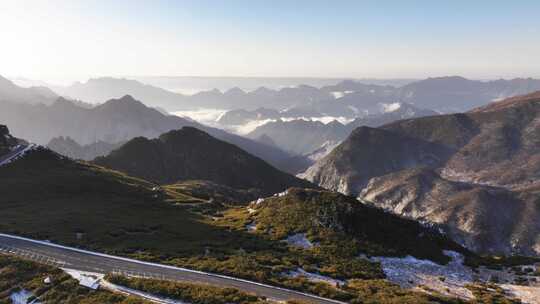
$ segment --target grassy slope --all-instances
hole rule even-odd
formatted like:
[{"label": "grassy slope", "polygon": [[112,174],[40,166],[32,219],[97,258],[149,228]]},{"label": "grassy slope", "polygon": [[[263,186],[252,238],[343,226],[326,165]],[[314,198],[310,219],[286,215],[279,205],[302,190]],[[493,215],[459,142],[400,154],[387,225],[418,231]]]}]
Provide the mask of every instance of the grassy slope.
[{"label": "grassy slope", "polygon": [[[226,247],[244,242],[242,236],[228,233],[224,238],[225,230],[202,223],[202,217],[190,212],[184,208],[165,203],[161,193],[150,191],[154,185],[142,180],[130,177],[92,165],[60,159],[53,153],[46,151],[39,151],[31,154],[25,159],[0,168],[0,192],[2,196],[0,212],[6,220],[0,223],[0,230],[73,245],[78,245],[111,252],[116,251],[127,252],[138,249],[146,249],[158,251],[163,254],[190,255],[201,252],[205,242],[218,247]],[[76,240],[76,232],[84,232],[83,240]]]},{"label": "grassy slope", "polygon": [[270,303],[252,294],[245,293],[233,288],[223,288],[198,284],[165,281],[159,280],[136,278],[128,278],[121,276],[109,275],[105,278],[110,282],[115,284],[142,291],[155,295],[188,303],[197,304],[226,304],[230,303],[249,304],[259,304]]},{"label": "grassy slope", "polygon": [[449,257],[443,254],[442,249],[458,251],[467,254],[471,254],[460,246],[431,229],[426,228],[414,221],[401,218],[386,213],[379,209],[368,207],[354,199],[334,192],[302,189],[290,189],[286,196],[269,198],[259,205],[255,220],[261,230],[268,230],[276,238],[283,238],[293,233],[306,233],[316,242],[320,243],[321,251],[350,251],[351,257],[356,256],[360,253],[371,255],[403,256],[410,255],[423,259],[429,259],[441,263],[449,261]]},{"label": "grassy slope", "polygon": [[[132,257],[227,274],[310,292],[324,296],[348,301],[380,303],[428,303],[433,297],[403,290],[396,286],[380,281],[384,276],[378,264],[355,258],[359,243],[353,242],[342,234],[324,234],[324,231],[308,231],[309,237],[317,237],[323,246],[319,249],[307,250],[290,247],[277,239],[293,231],[300,231],[308,227],[307,216],[314,211],[308,204],[318,205],[318,199],[304,198],[305,203],[293,200],[291,205],[304,207],[297,209],[277,209],[273,214],[271,202],[258,217],[259,224],[276,227],[276,234],[248,233],[244,226],[252,220],[245,207],[228,209],[221,214],[215,211],[224,209],[211,202],[206,210],[215,217],[202,215],[182,206],[200,198],[190,196],[192,185],[164,187],[163,191],[152,191],[153,184],[96,166],[60,158],[51,152],[45,150],[31,153],[21,160],[0,168],[0,192],[3,196],[0,205],[0,214],[8,220],[0,223],[0,231],[21,234],[71,245],[81,246]],[[323,283],[314,283],[302,278],[285,278],[282,273],[299,267],[338,278],[357,278],[356,283],[344,289],[337,289]],[[391,243],[381,247],[380,241],[374,241],[371,253],[399,254],[412,248],[392,249]],[[329,207],[334,200],[338,206],[346,206],[349,202],[341,197],[325,196],[321,198]],[[302,226],[287,226],[288,211],[305,221],[298,221]],[[395,233],[407,234],[416,231],[406,228]],[[76,239],[75,232],[84,232],[82,240]],[[393,222],[385,220],[378,229]],[[352,224],[353,232],[363,228]],[[439,302],[455,303],[446,299]],[[391,224],[389,228],[402,229]]]}]

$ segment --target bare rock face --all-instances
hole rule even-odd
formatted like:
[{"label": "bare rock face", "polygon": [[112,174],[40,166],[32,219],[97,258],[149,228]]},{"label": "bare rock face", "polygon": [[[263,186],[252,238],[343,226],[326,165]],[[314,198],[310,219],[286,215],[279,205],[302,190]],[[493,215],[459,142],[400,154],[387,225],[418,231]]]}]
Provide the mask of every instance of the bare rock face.
[{"label": "bare rock face", "polygon": [[471,250],[486,253],[540,255],[540,224],[537,220],[540,216],[540,208],[537,194],[519,191],[512,191],[502,188],[452,181],[442,178],[433,170],[417,168],[400,171],[372,179],[369,184],[358,196],[361,200],[406,217],[434,223],[441,224],[452,238]]},{"label": "bare rock face", "polygon": [[540,151],[540,92],[498,102],[466,113],[420,118],[396,122],[377,129],[358,128],[345,141],[326,157],[319,161],[305,172],[307,179],[324,187],[358,197],[363,200],[401,215],[444,225],[449,235],[474,251],[492,253],[540,255]]},{"label": "bare rock face", "polygon": [[305,175],[306,179],[332,190],[355,196],[361,189],[365,187],[371,178],[404,169],[420,166],[435,167],[447,158],[451,152],[449,148],[420,139],[402,135],[388,130],[365,127],[361,127],[354,130],[346,141],[337,147],[328,155],[306,171]]}]

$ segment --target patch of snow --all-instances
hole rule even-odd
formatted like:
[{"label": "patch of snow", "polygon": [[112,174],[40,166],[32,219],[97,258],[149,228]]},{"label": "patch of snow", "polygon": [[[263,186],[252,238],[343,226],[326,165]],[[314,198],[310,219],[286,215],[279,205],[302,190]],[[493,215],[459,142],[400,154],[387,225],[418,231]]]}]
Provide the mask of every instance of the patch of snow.
[{"label": "patch of snow", "polygon": [[451,257],[453,260],[446,265],[440,265],[428,260],[421,260],[411,256],[403,258],[387,257],[374,257],[370,260],[380,262],[384,272],[388,280],[399,285],[404,288],[413,288],[417,289],[421,286],[425,286],[442,294],[457,297],[464,299],[472,299],[474,294],[464,286],[473,282],[473,273],[471,269],[463,265],[463,256],[457,252],[449,251],[445,251],[445,254]]},{"label": "patch of snow", "polygon": [[299,233],[287,237],[286,242],[290,245],[303,248],[304,249],[308,249],[313,248],[315,244],[308,240],[305,233]]},{"label": "patch of snow", "polygon": [[347,282],[341,280],[335,279],[330,277],[315,273],[308,272],[300,268],[297,268],[297,270],[291,271],[285,274],[286,276],[294,278],[299,277],[306,277],[309,281],[316,282],[321,282],[329,284],[336,287],[339,286],[343,285]]},{"label": "patch of snow", "polygon": [[254,222],[251,223],[247,225],[246,224],[246,229],[249,231],[256,231],[257,229],[257,224]]},{"label": "patch of snow", "polygon": [[354,93],[355,92],[351,90],[348,90],[344,91],[334,91],[330,92],[330,93],[336,100],[341,98],[348,94]]},{"label": "patch of snow", "polygon": [[37,299],[33,301],[29,302],[28,300],[35,295],[31,292],[27,290],[23,289],[20,290],[12,293],[9,297],[13,304],[25,304],[29,303],[34,304],[38,304],[42,303],[37,300]]},{"label": "patch of snow", "polygon": [[338,99],[344,96],[345,95],[343,91],[332,91],[334,92],[329,92],[333,95],[334,99]]},{"label": "patch of snow", "polygon": [[274,194],[274,196],[278,197],[282,197],[287,195],[288,194],[288,190],[285,190],[285,191],[278,193]]},{"label": "patch of snow", "polygon": [[102,274],[75,270],[73,269],[63,268],[61,269],[73,278],[77,280],[81,286],[84,286],[94,290],[98,289],[100,285],[100,280],[103,279],[104,275]]},{"label": "patch of snow", "polygon": [[264,202],[265,199],[263,198],[258,198],[255,202],[256,205],[258,205],[263,202]]},{"label": "patch of snow", "polygon": [[540,304],[540,286],[525,286],[506,284],[501,284],[500,287],[511,295],[515,297],[520,299],[524,304]]}]

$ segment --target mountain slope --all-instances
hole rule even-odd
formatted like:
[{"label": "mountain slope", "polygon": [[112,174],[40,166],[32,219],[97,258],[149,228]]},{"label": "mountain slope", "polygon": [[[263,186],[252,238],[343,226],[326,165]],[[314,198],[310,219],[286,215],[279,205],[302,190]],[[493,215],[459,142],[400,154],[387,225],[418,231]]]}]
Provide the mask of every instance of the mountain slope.
[{"label": "mountain slope", "polygon": [[309,186],[309,183],[277,170],[260,159],[252,156],[236,146],[217,140],[204,132],[192,127],[185,127],[181,129],[168,132],[153,140],[140,137],[131,140],[107,156],[98,158],[94,162],[101,165],[125,172],[131,175],[140,177],[160,183],[170,183],[188,179],[197,179],[208,180],[235,188],[246,189],[254,188],[260,190],[266,195],[281,191],[291,186]]},{"label": "mountain slope", "polygon": [[490,102],[513,96],[531,93],[540,90],[540,80],[530,78],[526,79],[519,78],[510,80],[481,81],[475,80],[471,80],[456,76],[446,77],[431,78],[406,85],[398,90],[397,95],[400,101],[411,103],[419,107],[423,107],[437,110],[446,113],[467,111]]},{"label": "mountain slope", "polygon": [[242,237],[238,235],[226,234],[220,229],[201,222],[201,216],[190,212],[184,207],[168,202],[172,200],[179,203],[196,201],[184,191],[182,195],[176,196],[171,192],[164,192],[157,188],[155,184],[111,170],[84,162],[76,162],[61,156],[45,148],[41,147],[29,152],[22,158],[0,167],[0,191],[2,195],[0,202],[0,213],[11,220],[0,222],[0,231],[4,233],[20,234],[39,239],[47,239],[55,242],[137,257],[138,249],[156,252],[160,255],[172,254],[179,255],[190,254],[197,255],[204,250],[205,243],[220,247],[241,243]]},{"label": "mountain slope", "polygon": [[365,254],[373,256],[382,255],[404,256],[408,254],[419,258],[432,260],[444,263],[449,262],[449,257],[443,254],[443,250],[452,250],[470,254],[455,243],[438,233],[436,229],[424,227],[415,221],[400,218],[378,209],[367,206],[350,197],[330,191],[292,188],[282,195],[271,197],[251,206],[255,211],[251,217],[256,224],[259,231],[269,231],[278,240],[297,233],[305,233],[312,241],[320,246],[328,246],[338,239],[346,238],[349,243],[345,250],[354,250],[354,255]]},{"label": "mountain slope", "polygon": [[128,94],[140,100],[152,102],[152,107],[159,107],[167,109],[172,109],[176,110],[185,108],[186,96],[168,91],[151,85],[146,85],[135,80],[123,79],[108,77],[91,79],[84,83],[77,82],[68,87],[60,87],[55,89],[63,95],[97,104],[103,103],[111,99],[117,99]]},{"label": "mountain slope", "polygon": [[366,127],[361,127],[354,130],[349,137],[327,156],[317,162],[305,172],[305,178],[328,189],[354,195],[367,185],[368,181],[373,177],[399,170],[419,166],[434,166],[441,161],[441,156],[447,156],[450,152],[443,146],[411,137],[406,137],[386,130]]},{"label": "mountain slope", "polygon": [[16,85],[9,80],[0,76],[0,102],[7,101],[21,103],[38,104],[36,103],[50,104],[54,102],[58,96],[58,95],[48,88],[44,87],[37,87],[23,88]]},{"label": "mountain slope", "polygon": [[[540,178],[540,93],[532,94],[503,101],[466,113],[419,118],[395,122],[377,129],[359,128],[331,153],[306,171],[307,179],[324,187],[357,196],[399,214],[419,219],[423,219],[447,225],[447,230],[452,236],[480,252],[515,253],[540,255],[540,225],[531,219],[538,214]],[[485,210],[490,208],[504,210],[502,219]],[[531,223],[525,227],[521,223]]]}]

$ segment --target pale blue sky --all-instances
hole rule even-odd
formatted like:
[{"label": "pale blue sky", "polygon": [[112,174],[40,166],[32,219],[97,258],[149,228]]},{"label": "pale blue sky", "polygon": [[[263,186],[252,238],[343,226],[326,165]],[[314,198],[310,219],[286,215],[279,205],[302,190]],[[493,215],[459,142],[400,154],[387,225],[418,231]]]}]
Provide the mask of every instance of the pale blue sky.
[{"label": "pale blue sky", "polygon": [[0,5],[0,25],[2,29],[0,55],[0,74],[38,78],[136,75],[269,76],[366,77],[392,78],[399,77],[420,77],[458,74],[473,78],[484,78],[529,76],[540,77],[540,1],[436,1],[234,1],[207,0],[189,1],[77,1],[1,0]]}]

